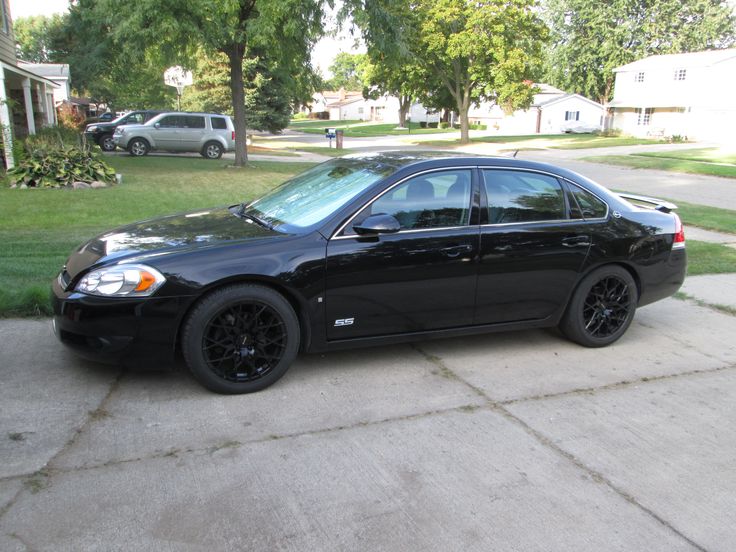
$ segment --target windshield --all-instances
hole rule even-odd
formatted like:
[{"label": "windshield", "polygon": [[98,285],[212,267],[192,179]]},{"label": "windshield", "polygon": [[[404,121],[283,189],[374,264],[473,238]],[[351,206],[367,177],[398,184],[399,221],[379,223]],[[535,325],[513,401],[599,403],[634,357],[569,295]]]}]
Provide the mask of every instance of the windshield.
[{"label": "windshield", "polygon": [[380,158],[362,157],[360,158],[341,158],[325,162],[287,181],[266,195],[246,206],[244,213],[257,217],[275,229],[287,232],[301,230],[315,225],[323,221],[375,183],[395,171],[396,165]]}]

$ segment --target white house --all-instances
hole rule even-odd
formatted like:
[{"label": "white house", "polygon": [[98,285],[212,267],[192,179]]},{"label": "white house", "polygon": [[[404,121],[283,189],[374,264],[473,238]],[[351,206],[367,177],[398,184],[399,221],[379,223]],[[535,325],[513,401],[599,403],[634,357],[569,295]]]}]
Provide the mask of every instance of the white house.
[{"label": "white house", "polygon": [[18,66],[23,68],[47,79],[58,85],[53,90],[53,96],[55,105],[59,105],[70,98],[69,69],[69,64],[31,63],[18,60]]},{"label": "white house", "polygon": [[570,130],[592,131],[601,128],[605,111],[602,105],[577,94],[569,94],[547,84],[540,83],[533,85],[540,90],[534,96],[531,108],[524,110],[517,110],[507,115],[500,106],[491,102],[483,102],[476,106],[470,106],[469,119],[471,124],[481,124],[504,135],[549,134],[561,133]]},{"label": "white house", "polygon": [[636,136],[685,136],[691,139],[703,139],[732,142],[736,123],[736,104],[734,100],[736,88],[736,49],[726,49],[680,54],[651,56],[620,67],[616,69],[614,97],[608,106],[612,114],[608,126]]}]

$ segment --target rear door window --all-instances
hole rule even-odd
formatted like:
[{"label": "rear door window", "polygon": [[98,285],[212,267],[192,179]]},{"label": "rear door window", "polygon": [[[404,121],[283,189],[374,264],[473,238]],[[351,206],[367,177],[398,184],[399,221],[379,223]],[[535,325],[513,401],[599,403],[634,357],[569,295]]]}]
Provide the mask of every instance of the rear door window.
[{"label": "rear door window", "polygon": [[568,218],[562,186],[556,178],[550,176],[532,172],[494,169],[483,170],[484,182],[488,205],[488,223],[493,224],[502,224],[562,220]]},{"label": "rear door window", "polygon": [[203,116],[184,116],[184,128],[195,129],[205,129],[205,120]]},{"label": "rear door window", "polygon": [[227,127],[226,120],[222,117],[211,117],[211,124],[213,129],[227,129]]},{"label": "rear door window", "polygon": [[596,218],[604,218],[607,216],[608,208],[607,204],[591,193],[573,184],[569,184],[568,186],[576,203],[579,208],[579,212],[583,218],[587,219]]}]

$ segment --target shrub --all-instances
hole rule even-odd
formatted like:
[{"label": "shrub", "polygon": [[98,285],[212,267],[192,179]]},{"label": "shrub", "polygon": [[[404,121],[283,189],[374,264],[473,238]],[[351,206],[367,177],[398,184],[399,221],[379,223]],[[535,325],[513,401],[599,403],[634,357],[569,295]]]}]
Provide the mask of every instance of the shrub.
[{"label": "shrub", "polygon": [[9,170],[7,174],[12,185],[25,185],[38,188],[56,188],[66,186],[70,186],[75,182],[87,182],[100,181],[113,184],[115,180],[115,171],[88,148],[84,146],[74,146],[41,144],[26,148],[26,157],[20,161],[14,169]]},{"label": "shrub", "polygon": [[472,130],[487,130],[487,125],[476,123],[477,124],[473,124],[469,125],[469,129]]},{"label": "shrub", "polygon": [[420,121],[419,126],[420,124],[420,128],[427,128],[427,121]]},{"label": "shrub", "polygon": [[308,116],[309,119],[325,120],[329,120],[329,112],[327,111],[324,111],[320,112],[310,112]]},{"label": "shrub", "polygon": [[675,134],[668,137],[667,141],[671,143],[680,143],[685,142],[687,141],[687,137],[682,135],[676,134]]},{"label": "shrub", "polygon": [[596,131],[593,133],[602,137],[618,137],[622,135],[622,130],[617,128],[610,128],[612,129],[607,129],[600,131]]},{"label": "shrub", "polygon": [[84,129],[86,120],[85,115],[76,110],[71,105],[64,103],[57,110],[57,117],[60,128],[62,127],[80,132]]},{"label": "shrub", "polygon": [[293,115],[292,119],[297,120],[301,120],[308,119],[308,115],[307,114],[302,112],[299,112]]}]

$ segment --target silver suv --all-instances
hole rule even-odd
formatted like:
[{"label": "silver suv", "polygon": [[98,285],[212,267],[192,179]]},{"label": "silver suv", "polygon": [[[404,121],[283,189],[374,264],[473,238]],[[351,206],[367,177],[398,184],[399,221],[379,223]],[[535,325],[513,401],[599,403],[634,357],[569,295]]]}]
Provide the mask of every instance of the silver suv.
[{"label": "silver suv", "polygon": [[158,115],[144,124],[119,126],[114,132],[113,139],[116,146],[126,149],[132,156],[143,156],[154,150],[185,152],[198,152],[204,157],[210,159],[219,159],[225,151],[233,151],[235,147],[234,136],[234,128],[231,118],[226,115],[203,113],[171,112]]}]

